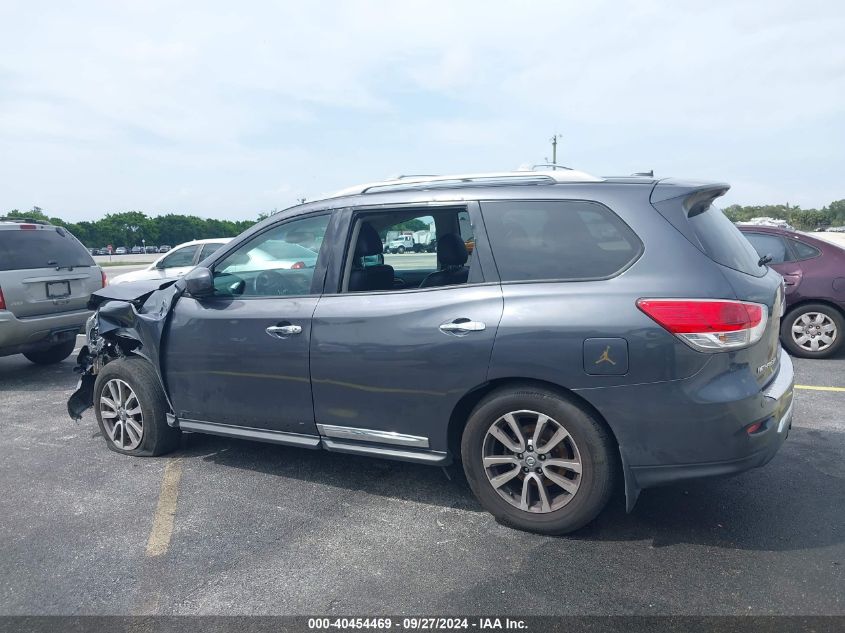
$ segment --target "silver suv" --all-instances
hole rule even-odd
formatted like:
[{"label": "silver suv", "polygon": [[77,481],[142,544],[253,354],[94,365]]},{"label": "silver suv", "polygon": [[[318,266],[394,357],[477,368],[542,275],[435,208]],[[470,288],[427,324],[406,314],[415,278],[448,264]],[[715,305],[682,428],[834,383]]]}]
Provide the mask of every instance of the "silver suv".
[{"label": "silver suv", "polygon": [[91,313],[87,308],[90,293],[107,285],[105,275],[95,263],[88,251],[75,237],[63,228],[32,220],[0,218],[0,356],[21,353],[34,363],[50,364],[62,361],[73,352],[76,336]]}]

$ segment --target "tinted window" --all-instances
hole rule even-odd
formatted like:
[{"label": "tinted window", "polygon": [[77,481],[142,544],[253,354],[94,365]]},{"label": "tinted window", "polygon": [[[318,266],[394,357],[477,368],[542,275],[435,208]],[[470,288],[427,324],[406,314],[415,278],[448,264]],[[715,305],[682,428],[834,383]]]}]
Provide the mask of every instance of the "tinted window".
[{"label": "tinted window", "polygon": [[793,260],[788,250],[787,245],[780,236],[774,235],[750,232],[745,232],[744,235],[752,245],[759,256],[769,255],[773,258],[770,263],[777,264]]},{"label": "tinted window", "polygon": [[738,229],[724,214],[718,207],[711,205],[704,210],[689,216],[689,222],[695,233],[704,252],[714,261],[720,264],[747,274],[761,276],[765,274],[766,269],[758,265],[759,256],[749,242]]},{"label": "tinted window", "polygon": [[799,260],[814,258],[821,254],[817,248],[803,242],[797,240],[792,242],[795,251]]},{"label": "tinted window", "polygon": [[614,275],[629,265],[641,253],[641,242],[628,226],[608,208],[598,203],[577,201],[496,201],[482,203],[482,213],[496,263],[503,281],[555,279],[580,280],[605,278]]},{"label": "tinted window", "polygon": [[224,245],[220,243],[209,243],[203,245],[200,256],[198,261],[202,261],[211,255]]},{"label": "tinted window", "polygon": [[329,214],[292,220],[284,223],[260,234],[238,248],[214,267],[215,292],[222,295],[255,296],[286,296],[311,294],[312,282],[317,263],[319,250],[330,219]]},{"label": "tinted window", "polygon": [[176,250],[164,258],[162,262],[162,268],[168,268],[190,266],[193,264],[194,256],[199,248],[199,245],[192,245]]},{"label": "tinted window", "polygon": [[87,249],[66,230],[51,227],[28,230],[14,229],[0,231],[0,270],[11,270],[56,267],[84,267],[96,265]]}]

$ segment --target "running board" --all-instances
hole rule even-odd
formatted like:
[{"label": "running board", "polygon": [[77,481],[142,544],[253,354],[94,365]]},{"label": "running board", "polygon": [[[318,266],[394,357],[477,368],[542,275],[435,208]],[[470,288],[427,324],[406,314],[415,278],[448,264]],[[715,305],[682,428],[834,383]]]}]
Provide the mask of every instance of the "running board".
[{"label": "running board", "polygon": [[446,452],[430,451],[420,451],[406,450],[368,445],[323,437],[321,440],[323,448],[329,451],[375,457],[394,460],[420,463],[430,465],[447,465],[452,461]]},{"label": "running board", "polygon": [[228,437],[315,449],[320,448],[320,439],[316,436],[236,426],[227,425],[184,419],[179,419],[178,423],[180,430],[210,434]]}]

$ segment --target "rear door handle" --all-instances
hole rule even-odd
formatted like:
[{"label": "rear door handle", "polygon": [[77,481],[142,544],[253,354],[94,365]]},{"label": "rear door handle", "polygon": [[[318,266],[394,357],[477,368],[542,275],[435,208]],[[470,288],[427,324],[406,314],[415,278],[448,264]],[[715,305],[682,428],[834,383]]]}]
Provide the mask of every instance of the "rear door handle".
[{"label": "rear door handle", "polygon": [[298,325],[288,324],[282,325],[270,326],[266,328],[266,332],[271,336],[278,338],[285,338],[288,336],[300,334],[302,331],[302,327]]},{"label": "rear door handle", "polygon": [[482,331],[486,329],[485,323],[478,321],[473,321],[465,318],[461,318],[440,325],[439,329],[445,333],[457,335],[461,336],[473,332]]}]

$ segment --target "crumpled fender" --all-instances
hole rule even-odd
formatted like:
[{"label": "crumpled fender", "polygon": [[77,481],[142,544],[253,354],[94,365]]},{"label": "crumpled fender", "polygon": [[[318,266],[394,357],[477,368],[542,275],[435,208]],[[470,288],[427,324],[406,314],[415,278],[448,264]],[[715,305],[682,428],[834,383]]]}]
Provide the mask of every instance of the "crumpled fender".
[{"label": "crumpled fender", "polygon": [[68,400],[67,407],[70,418],[78,420],[93,403],[93,391],[96,374],[103,365],[117,357],[131,355],[143,357],[151,363],[166,395],[163,369],[161,365],[160,348],[169,320],[170,311],[184,290],[184,285],[173,280],[161,280],[153,282],[145,281],[108,286],[92,294],[88,306],[96,311],[92,320],[97,332],[97,341],[93,345],[88,331],[89,344],[83,347],[78,356],[74,371],[82,375],[77,389]]}]

